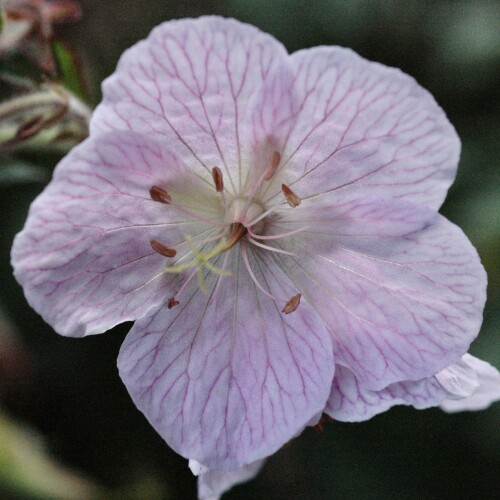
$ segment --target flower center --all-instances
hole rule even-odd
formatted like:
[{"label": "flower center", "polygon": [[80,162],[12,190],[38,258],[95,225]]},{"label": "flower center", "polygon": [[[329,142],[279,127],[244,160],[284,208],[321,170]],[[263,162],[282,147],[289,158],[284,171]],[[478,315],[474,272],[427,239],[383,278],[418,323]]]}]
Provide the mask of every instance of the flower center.
[{"label": "flower center", "polygon": [[249,206],[247,198],[234,198],[229,204],[225,213],[224,220],[225,222],[230,224],[235,223],[239,223],[247,228],[251,227],[252,231],[259,233],[263,230],[264,224],[263,219],[261,219],[256,223],[252,224],[252,222],[266,212],[265,208],[260,204],[254,201],[253,200]]},{"label": "flower center", "polygon": [[[165,268],[165,273],[179,273],[194,268],[174,297],[169,298],[167,305],[169,309],[179,304],[178,298],[195,276],[197,276],[199,288],[207,293],[204,274],[205,270],[218,275],[217,290],[223,277],[232,275],[231,271],[226,269],[230,249],[241,242],[241,254],[249,276],[259,290],[274,301],[284,303],[283,313],[288,314],[296,310],[300,302],[300,292],[289,299],[274,296],[259,283],[252,269],[248,255],[249,245],[271,252],[290,255],[294,254],[281,248],[262,243],[267,240],[276,241],[291,236],[305,230],[301,228],[286,233],[265,235],[270,215],[299,206],[302,200],[284,183],[281,187],[285,199],[270,207],[265,207],[257,198],[264,184],[272,179],[277,172],[280,160],[280,154],[274,151],[269,167],[265,169],[246,194],[226,199],[222,172],[217,166],[212,169],[213,182],[225,214],[220,220],[210,219],[179,204],[161,187],[153,186],[150,190],[150,197],[154,201],[168,205],[193,219],[210,224],[211,228],[208,233],[216,229],[217,234],[195,242],[192,237],[186,236],[185,241],[189,249],[176,263]],[[151,246],[154,251],[167,258],[174,258],[177,254],[177,250],[155,240],[151,240]],[[226,252],[222,267],[215,266],[211,261]]]}]

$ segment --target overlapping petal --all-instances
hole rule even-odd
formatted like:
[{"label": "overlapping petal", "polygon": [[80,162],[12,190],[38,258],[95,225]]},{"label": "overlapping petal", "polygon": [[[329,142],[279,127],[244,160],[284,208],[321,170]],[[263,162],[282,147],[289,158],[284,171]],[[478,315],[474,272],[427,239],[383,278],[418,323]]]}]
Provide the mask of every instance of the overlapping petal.
[{"label": "overlapping petal", "polygon": [[357,380],[354,374],[347,368],[337,364],[331,394],[324,411],[336,420],[352,422],[366,420],[396,405],[410,405],[418,409],[439,406],[446,411],[451,412],[469,410],[478,410],[486,408],[493,402],[500,400],[500,374],[496,369],[487,363],[466,353],[463,357],[432,377],[415,381],[410,380],[392,384],[378,391],[370,390]]},{"label": "overlapping petal", "polygon": [[[159,143],[129,132],[116,132],[89,140],[72,151],[58,166],[52,182],[33,204],[25,227],[15,240],[12,252],[12,260],[16,277],[23,286],[28,301],[60,334],[72,336],[100,333],[119,323],[140,317],[153,307],[164,303],[173,284],[164,274],[165,258],[152,251],[150,240],[157,239],[171,245],[183,242],[183,234],[204,234],[207,230],[207,224],[197,222],[165,205],[152,201],[148,192],[152,185],[167,185],[187,199],[190,188],[196,193],[189,205],[195,210],[199,194],[203,192],[203,182],[188,173],[175,154],[164,149]],[[204,205],[204,215],[209,216],[210,202],[207,196]],[[180,254],[188,248],[179,246]]]},{"label": "overlapping petal", "polygon": [[305,231],[286,241],[286,248],[295,252],[297,257],[277,256],[292,279],[331,331],[337,363],[347,366],[368,389],[378,390],[401,380],[417,380],[431,376],[452,363],[466,351],[479,330],[485,299],[486,275],[475,250],[460,229],[432,210],[402,201],[365,199],[320,207],[310,203],[292,221],[285,218],[279,223],[286,228],[305,227]]},{"label": "overlapping petal", "polygon": [[387,387],[377,391],[369,389],[359,382],[351,371],[343,366],[337,365],[331,394],[325,409],[326,413],[336,420],[354,422],[367,420],[378,414],[383,412],[396,405],[410,405],[420,409],[437,406],[446,398],[447,393],[434,377],[416,381],[407,381],[391,384]]},{"label": "overlapping petal", "polygon": [[[453,373],[453,380],[450,379],[450,370],[446,369],[435,376],[448,393],[448,397],[440,404],[441,408],[447,412],[470,411],[474,411],[486,409],[494,402],[500,400],[500,375],[499,371],[488,363],[466,353],[460,361],[460,369],[458,375],[460,375],[463,370],[468,368],[474,372],[474,376],[470,377],[457,376],[457,372]],[[477,388],[470,394],[463,398],[457,398],[457,392],[464,395],[464,390],[473,385],[477,383]],[[457,391],[457,386],[461,389]],[[472,377],[472,385],[470,381]]]},{"label": "overlapping petal", "polygon": [[211,16],[194,20],[172,21],[156,28],[149,37],[124,53],[116,71],[103,85],[103,101],[97,109],[91,124],[91,134],[98,134],[105,130],[128,129],[155,136],[174,148],[193,169],[209,168],[217,164],[231,181],[226,186],[234,191],[240,188],[242,165],[241,131],[246,125],[242,118],[246,113],[249,101],[267,76],[286,56],[286,51],[278,41],[252,26]]},{"label": "overlapping petal", "polygon": [[[311,418],[323,409],[330,392],[330,386],[333,375],[333,357],[330,337],[318,316],[305,301],[293,314],[283,315],[280,305],[265,295],[250,281],[238,248],[231,251],[227,268],[232,270],[233,276],[219,278],[212,274],[207,277],[208,294],[203,294],[193,285],[173,310],[163,308],[146,318],[137,321],[123,344],[118,361],[120,373],[135,403],[144,413],[153,426],[178,453],[219,471],[230,471],[269,455],[278,449],[308,423]],[[290,296],[294,287],[278,269],[266,269],[267,263],[259,257],[251,254],[249,258],[257,278],[275,294]],[[224,279],[223,284],[217,288],[217,279]]]}]

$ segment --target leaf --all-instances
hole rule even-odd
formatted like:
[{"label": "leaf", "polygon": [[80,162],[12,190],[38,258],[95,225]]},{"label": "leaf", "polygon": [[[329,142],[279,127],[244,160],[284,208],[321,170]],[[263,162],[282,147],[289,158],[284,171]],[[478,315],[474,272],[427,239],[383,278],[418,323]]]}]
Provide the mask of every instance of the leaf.
[{"label": "leaf", "polygon": [[54,54],[59,67],[61,84],[74,94],[85,100],[85,93],[83,87],[81,71],[75,53],[66,45],[60,41],[54,41],[52,45]]}]

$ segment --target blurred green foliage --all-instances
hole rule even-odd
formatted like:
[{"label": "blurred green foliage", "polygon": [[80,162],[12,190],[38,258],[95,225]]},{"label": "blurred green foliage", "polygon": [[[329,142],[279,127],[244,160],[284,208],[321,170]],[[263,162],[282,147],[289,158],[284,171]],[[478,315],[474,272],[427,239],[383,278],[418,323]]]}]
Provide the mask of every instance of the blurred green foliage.
[{"label": "blurred green foliage", "polygon": [[[477,248],[489,275],[489,296],[483,330],[471,351],[500,368],[500,288],[499,284],[500,226],[500,184],[498,164],[499,115],[497,93],[500,70],[500,4],[487,0],[466,1],[398,0],[372,1],[350,0],[250,0],[246,1],[82,0],[83,20],[57,33],[76,50],[88,84],[88,94],[94,104],[98,102],[100,81],[113,71],[121,51],[146,35],[154,25],[171,18],[212,14],[231,16],[256,25],[281,40],[290,51],[321,44],[337,44],[351,47],[366,58],[399,68],[415,77],[444,108],[463,141],[463,153],[457,179],[441,212],[461,226]],[[3,181],[0,187],[0,212],[2,232],[0,258],[1,301],[14,319],[33,366],[33,374],[23,391],[1,391],[4,406],[13,418],[40,431],[53,458],[80,470],[93,481],[135,499],[195,499],[195,481],[183,460],[168,449],[131,402],[117,375],[116,354],[129,325],[122,326],[105,335],[75,341],[57,336],[28,306],[10,271],[9,250],[13,237],[22,227],[30,203],[43,187],[43,172],[49,175],[57,158],[37,164],[36,156],[29,165],[21,158],[18,180]],[[435,410],[422,411],[398,407],[363,424],[329,423],[324,434],[309,430],[273,457],[256,480],[229,493],[227,499],[367,500],[392,499],[493,499],[499,496],[500,409],[498,404],[486,412],[450,415]],[[0,474],[0,498],[28,498],[25,494],[8,489]],[[33,168],[32,183],[22,175]]]}]

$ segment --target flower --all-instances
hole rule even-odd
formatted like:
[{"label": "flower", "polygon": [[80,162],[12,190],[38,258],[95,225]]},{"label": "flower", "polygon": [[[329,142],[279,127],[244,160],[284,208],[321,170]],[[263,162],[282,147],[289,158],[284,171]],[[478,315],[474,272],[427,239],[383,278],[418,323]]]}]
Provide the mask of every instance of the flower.
[{"label": "flower", "polygon": [[[100,333],[124,321],[136,320],[118,355],[119,373],[138,407],[172,448],[188,459],[200,478],[200,497],[217,497],[224,489],[256,472],[265,458],[326,413],[339,420],[363,420],[395,404],[435,407],[450,397],[474,398],[473,391],[483,379],[483,366],[465,353],[480,329],[487,280],[478,255],[461,230],[437,213],[456,172],[460,146],[457,134],[430,94],[403,72],[367,61],[346,48],[320,47],[288,54],[279,42],[251,26],[215,17],[164,23],[123,55],[114,74],[103,84],[103,99],[91,121],[90,138],[71,152],[57,167],[53,181],[33,204],[25,227],[15,240],[12,255],[15,272],[30,304],[62,335],[79,336]],[[487,391],[487,403],[499,397],[492,384]],[[499,374],[488,365],[488,378]]]}]

